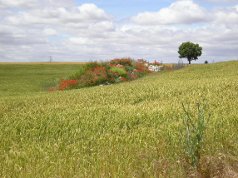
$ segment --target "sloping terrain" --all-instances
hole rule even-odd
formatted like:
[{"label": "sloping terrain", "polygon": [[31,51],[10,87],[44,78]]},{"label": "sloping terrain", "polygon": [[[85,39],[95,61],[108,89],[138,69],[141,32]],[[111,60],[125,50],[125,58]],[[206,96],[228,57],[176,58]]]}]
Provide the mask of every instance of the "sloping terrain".
[{"label": "sloping terrain", "polygon": [[[186,170],[183,163],[185,158],[184,153],[183,141],[180,133],[183,128],[183,119],[185,115],[181,105],[190,106],[191,113],[196,114],[196,103],[207,106],[204,115],[207,123],[201,152],[202,159],[212,158],[217,159],[221,158],[226,164],[221,169],[218,165],[214,170],[218,169],[218,174],[222,174],[227,165],[232,172],[232,176],[237,174],[238,142],[238,62],[227,62],[214,64],[190,66],[180,70],[154,74],[135,81],[107,86],[101,86],[61,92],[42,92],[29,95],[25,94],[13,96],[4,96],[1,92],[0,108],[0,177],[137,177],[154,177],[159,176],[186,177]],[[5,73],[5,77],[10,77],[6,80],[11,80],[15,76]]]}]

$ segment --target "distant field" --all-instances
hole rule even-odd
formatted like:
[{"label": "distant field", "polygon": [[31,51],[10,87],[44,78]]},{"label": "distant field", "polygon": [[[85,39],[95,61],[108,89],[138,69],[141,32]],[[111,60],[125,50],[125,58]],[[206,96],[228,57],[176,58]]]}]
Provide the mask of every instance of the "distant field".
[{"label": "distant field", "polygon": [[38,92],[47,90],[48,85],[49,85],[56,80],[61,78],[66,77],[71,74],[78,70],[83,63],[0,63],[0,96],[19,95],[26,94],[30,94],[33,92]]},{"label": "distant field", "polygon": [[24,64],[22,65],[27,64],[45,64],[49,65],[64,64],[84,64],[87,62],[0,62],[0,66],[2,64],[20,64],[18,65]]},{"label": "distant field", "polygon": [[206,104],[207,108],[204,114],[206,120],[210,114],[205,133],[201,159],[211,161],[209,162],[203,161],[207,170],[207,174],[220,177],[236,177],[238,172],[238,62],[227,62],[214,64],[190,66],[177,71],[170,71],[148,76],[135,81],[100,87],[102,86],[62,92],[42,92],[46,82],[66,75],[77,70],[80,65],[25,64],[21,65],[0,64],[0,71],[0,177],[111,177],[188,177],[188,170],[184,165],[185,157],[182,143],[181,130],[184,126],[183,121],[185,114],[182,108],[182,102],[186,106],[190,105],[192,114],[196,114],[196,103]]}]

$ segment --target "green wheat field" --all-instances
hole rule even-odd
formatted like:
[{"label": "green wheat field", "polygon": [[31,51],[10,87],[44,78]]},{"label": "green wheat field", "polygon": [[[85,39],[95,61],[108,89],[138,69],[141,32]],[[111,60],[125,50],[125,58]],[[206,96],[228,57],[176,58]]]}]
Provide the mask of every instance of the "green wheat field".
[{"label": "green wheat field", "polygon": [[134,81],[111,85],[86,88],[75,90],[48,92],[47,87],[57,80],[74,73],[80,68],[80,64],[0,64],[0,177],[12,178],[17,177],[25,178],[30,177],[38,178],[43,177],[61,178],[82,177],[118,177],[122,178],[141,177],[175,177],[182,178],[188,176],[185,164],[186,158],[184,151],[183,138],[181,134],[184,127],[183,118],[186,117],[182,105],[188,107],[195,119],[197,111],[196,106],[197,102],[207,107],[204,113],[206,124],[201,152],[201,159],[222,160],[224,169],[230,170],[229,175],[236,177],[238,169],[238,61],[203,65],[192,65],[176,71],[164,71],[160,73],[150,75]]}]

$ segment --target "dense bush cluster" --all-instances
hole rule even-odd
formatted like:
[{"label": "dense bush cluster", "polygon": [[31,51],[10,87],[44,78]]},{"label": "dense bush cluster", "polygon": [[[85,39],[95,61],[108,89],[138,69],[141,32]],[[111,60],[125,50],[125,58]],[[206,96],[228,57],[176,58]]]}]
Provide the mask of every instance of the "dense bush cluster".
[{"label": "dense bush cluster", "polygon": [[142,60],[138,60],[136,61],[129,58],[124,58],[120,59],[114,59],[108,62],[101,62],[103,63],[94,62],[88,63],[81,67],[78,72],[66,79],[60,81],[57,87],[58,90],[62,90],[79,88],[100,85],[105,85],[127,81],[130,81],[136,79],[145,75],[150,72],[146,64],[146,61]]}]

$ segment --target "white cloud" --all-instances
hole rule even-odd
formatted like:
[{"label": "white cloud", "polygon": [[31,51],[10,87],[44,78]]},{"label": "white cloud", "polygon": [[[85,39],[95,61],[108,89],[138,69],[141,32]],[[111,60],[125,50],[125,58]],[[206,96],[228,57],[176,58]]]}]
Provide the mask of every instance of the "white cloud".
[{"label": "white cloud", "polygon": [[57,33],[57,31],[51,28],[45,28],[43,31],[44,34],[48,36],[56,35]]},{"label": "white cloud", "polygon": [[237,0],[202,0],[205,1],[215,3],[237,3]]},{"label": "white cloud", "polygon": [[68,4],[61,0],[44,0],[40,1],[34,0],[39,5],[29,7],[25,9],[24,5],[19,5],[20,10],[10,9],[14,6],[8,4],[9,9],[0,12],[4,14],[0,20],[0,59],[13,61],[20,60],[24,61],[37,60],[48,60],[49,56],[53,56],[54,60],[87,60],[108,59],[118,57],[126,57],[130,56],[136,58],[158,59],[167,62],[176,62],[178,58],[177,49],[180,43],[184,41],[193,41],[200,44],[204,47],[204,59],[230,59],[238,55],[238,36],[237,25],[238,10],[237,6],[226,8],[213,9],[209,10],[202,7],[192,1],[177,1],[167,7],[155,12],[140,13],[126,22],[119,22],[109,14],[94,4],[84,4],[77,6],[70,0]]},{"label": "white cloud", "polygon": [[6,8],[21,7],[31,7],[35,5],[36,5],[36,1],[34,0],[0,0],[0,8]]},{"label": "white cloud", "polygon": [[15,25],[25,25],[44,24],[56,24],[60,25],[70,23],[76,23],[80,24],[85,23],[90,24],[88,23],[93,23],[110,19],[108,15],[102,10],[97,7],[93,4],[84,4],[81,6],[77,7],[67,8],[67,9],[63,7],[56,8],[34,9],[27,11],[20,12],[11,16],[9,16],[4,20],[8,23]]},{"label": "white cloud", "polygon": [[215,17],[215,19],[216,23],[225,24],[231,24],[233,26],[238,24],[238,4],[237,6],[229,8],[228,8],[221,10],[217,10],[214,15]]},{"label": "white cloud", "polygon": [[145,12],[141,13],[131,19],[135,22],[142,25],[148,25],[169,24],[190,24],[200,22],[208,21],[209,17],[205,9],[196,4],[192,1],[188,0],[181,0],[183,1],[179,1],[172,3],[169,7],[161,9],[157,12]]},{"label": "white cloud", "polygon": [[91,4],[84,4],[78,7],[78,8],[80,15],[82,19],[98,19],[96,20],[106,19],[108,18],[107,14],[101,9],[96,6],[97,5]]},{"label": "white cloud", "polygon": [[64,6],[65,7],[69,7],[75,4],[73,0],[66,0],[68,1],[62,0],[28,0],[0,0],[0,8],[6,9],[15,8],[31,9],[32,8],[50,7],[60,7]]}]

